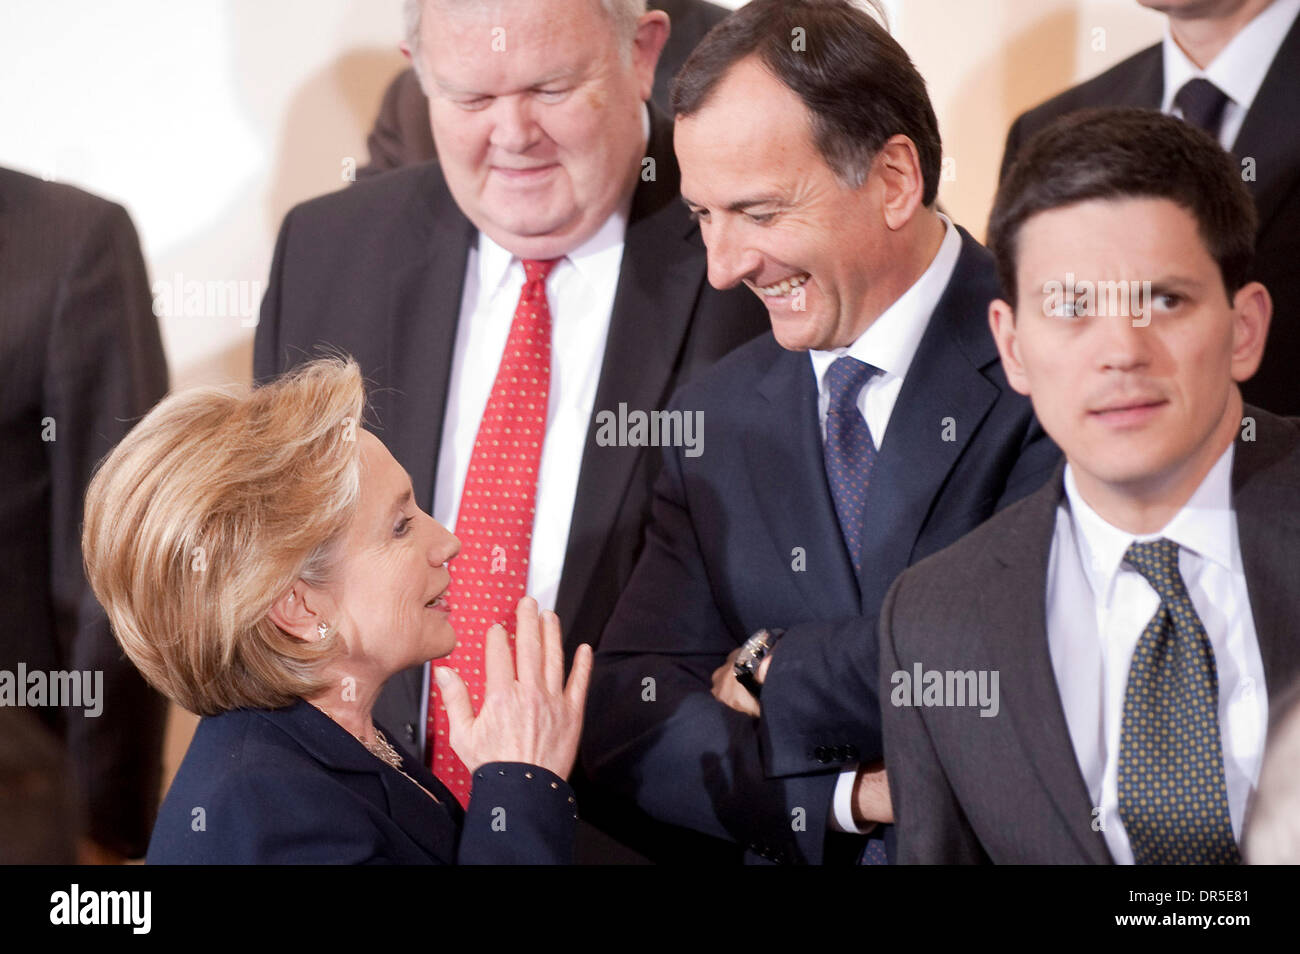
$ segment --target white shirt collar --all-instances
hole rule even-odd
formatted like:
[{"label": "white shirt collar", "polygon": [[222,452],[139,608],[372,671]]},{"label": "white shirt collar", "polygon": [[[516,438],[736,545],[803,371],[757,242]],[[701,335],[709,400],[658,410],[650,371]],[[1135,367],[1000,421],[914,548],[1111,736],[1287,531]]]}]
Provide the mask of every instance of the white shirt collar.
[{"label": "white shirt collar", "polygon": [[1153,534],[1135,535],[1119,529],[1100,516],[1080,495],[1071,466],[1067,464],[1064,477],[1066,499],[1082,566],[1095,595],[1103,604],[1108,603],[1126,551],[1132,542],[1167,538],[1183,548],[1232,572],[1238,571],[1233,540],[1235,525],[1232,508],[1231,481],[1235,444],[1230,444],[1206,475],[1189,500],[1160,531]]},{"label": "white shirt collar", "polygon": [[[634,191],[590,238],[563,257],[588,281],[594,281],[594,276],[617,274],[620,266]],[[489,298],[499,293],[509,284],[512,293],[517,292],[514,286],[517,282],[508,282],[512,269],[520,259],[480,231],[478,235],[478,270],[479,286]],[[649,105],[642,106],[643,153],[647,146],[651,130]]]},{"label": "white shirt collar", "polygon": [[819,392],[830,365],[839,357],[848,355],[878,368],[888,376],[905,377],[933,312],[947,287],[961,252],[961,236],[946,215],[938,213],[945,227],[945,234],[938,251],[924,273],[897,299],[849,346],[827,351],[809,350]]},{"label": "white shirt collar", "polygon": [[1167,19],[1162,43],[1164,76],[1164,93],[1161,111],[1170,112],[1176,94],[1186,82],[1195,77],[1204,77],[1225,93],[1244,111],[1249,110],[1280,47],[1300,11],[1300,0],[1276,0],[1241,29],[1204,70],[1197,68],[1174,40]]}]

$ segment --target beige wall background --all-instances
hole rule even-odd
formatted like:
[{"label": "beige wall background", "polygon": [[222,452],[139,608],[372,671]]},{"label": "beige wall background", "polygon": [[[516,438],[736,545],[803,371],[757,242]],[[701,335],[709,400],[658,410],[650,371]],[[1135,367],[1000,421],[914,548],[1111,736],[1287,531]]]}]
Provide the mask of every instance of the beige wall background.
[{"label": "beige wall background", "polygon": [[[164,308],[160,321],[174,388],[250,379],[253,329],[280,219],[298,201],[345,186],[348,165],[365,161],[365,139],[387,84],[400,69],[401,0],[5,0],[0,22],[0,165],[84,187],[126,205],[140,233],[155,293],[191,281],[234,284],[240,294],[219,315]],[[946,211],[979,237],[983,235],[1007,128],[1019,112],[1160,39],[1164,19],[1129,0],[886,0],[891,28],[926,78],[943,134],[948,173],[939,195]],[[194,729],[195,717],[174,709],[168,732],[166,766],[169,781]]]}]

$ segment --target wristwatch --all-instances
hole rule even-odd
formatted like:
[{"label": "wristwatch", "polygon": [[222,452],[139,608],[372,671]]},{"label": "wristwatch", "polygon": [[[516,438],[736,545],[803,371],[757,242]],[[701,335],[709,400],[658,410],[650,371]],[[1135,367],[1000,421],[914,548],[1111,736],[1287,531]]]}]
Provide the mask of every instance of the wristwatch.
[{"label": "wristwatch", "polygon": [[757,678],[757,672],[761,663],[771,652],[776,643],[784,633],[784,629],[765,629],[757,630],[743,645],[734,665],[734,673],[737,680],[755,699],[759,698],[762,687]]}]

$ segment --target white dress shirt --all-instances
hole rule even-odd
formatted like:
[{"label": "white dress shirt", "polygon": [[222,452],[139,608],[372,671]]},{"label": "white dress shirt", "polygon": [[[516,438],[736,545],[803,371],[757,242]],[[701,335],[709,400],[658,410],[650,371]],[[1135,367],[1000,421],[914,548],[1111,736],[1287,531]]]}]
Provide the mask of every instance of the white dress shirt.
[{"label": "white dress shirt", "polygon": [[1239,31],[1204,70],[1197,68],[1175,41],[1167,20],[1162,44],[1164,79],[1162,111],[1181,117],[1181,111],[1173,106],[1174,97],[1186,82],[1199,76],[1210,81],[1228,96],[1219,133],[1219,141],[1225,150],[1231,150],[1244,120],[1285,37],[1300,12],[1300,0],[1276,0]]},{"label": "white dress shirt", "polygon": [[1236,515],[1231,503],[1231,477],[1234,449],[1230,444],[1186,504],[1158,533],[1136,536],[1108,524],[1080,495],[1070,466],[1065,471],[1065,498],[1058,509],[1047,578],[1047,636],[1056,683],[1076,757],[1114,861],[1129,865],[1135,861],[1118,809],[1119,743],[1125,693],[1132,657],[1141,635],[1159,608],[1160,598],[1143,576],[1122,560],[1130,542],[1167,538],[1179,545],[1179,570],[1214,651],[1219,687],[1218,715],[1225,765],[1225,780],[1233,831],[1239,843],[1246,806],[1257,785],[1267,724],[1267,692],[1239,544]]},{"label": "white dress shirt", "polygon": [[[857,401],[877,449],[882,447],[888,423],[905,378],[930,319],[954,272],[961,250],[961,238],[951,221],[940,212],[945,233],[938,251],[926,271],[849,346],[834,350],[809,352],[819,391],[819,415],[823,440],[830,397],[824,383],[826,374],[833,362],[841,356],[848,355],[880,369],[882,373],[873,375],[863,387]],[[859,829],[852,816],[852,791],[857,769],[855,765],[841,770],[834,792],[830,822],[832,830],[847,832],[868,832],[872,826]]]},{"label": "white dress shirt", "polygon": [[[558,262],[546,280],[552,323],[550,380],[545,435],[539,472],[526,590],[543,609],[554,609],[566,549],[580,467],[599,380],[624,247],[627,215],[622,210],[611,217],[593,237]],[[480,232],[477,248],[471,248],[455,344],[433,500],[433,517],[453,530],[479,426],[502,358],[525,277],[522,261]]]}]

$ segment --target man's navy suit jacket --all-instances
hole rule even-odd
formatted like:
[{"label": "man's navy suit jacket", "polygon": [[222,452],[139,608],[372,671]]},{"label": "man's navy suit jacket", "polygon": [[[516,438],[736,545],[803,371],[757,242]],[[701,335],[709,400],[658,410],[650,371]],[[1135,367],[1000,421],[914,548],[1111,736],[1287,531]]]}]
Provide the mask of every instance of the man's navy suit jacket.
[{"label": "man's navy suit jacket", "polygon": [[[954,542],[1004,505],[1029,494],[1048,478],[1060,454],[1038,426],[1028,400],[1008,388],[987,322],[988,302],[999,295],[991,255],[962,230],[962,253],[904,380],[871,476],[861,575],[856,577],[839,528],[825,473],[816,381],[808,354],[781,349],[770,333],[740,348],[679,392],[673,408],[703,412],[703,452],[691,457],[684,448],[670,449],[656,487],[646,548],[604,634],[593,674],[583,746],[584,769],[597,782],[629,797],[655,818],[737,842],[752,854],[775,860],[822,862],[835,774],[847,763],[870,763],[882,757],[875,618],[890,583],[906,566]],[[711,674],[750,634],[763,627],[787,629],[772,658],[757,720],[723,706],[711,695]]]},{"label": "man's navy suit jacket", "polygon": [[174,864],[550,864],[571,862],[576,816],[572,790],[565,781],[542,767],[514,763],[489,763],[476,770],[469,810],[463,810],[451,793],[419,764],[404,757],[404,770],[438,799],[436,803],[412,781],[370,753],[343,728],[306,701],[281,709],[238,709],[203,719],[161,808],[146,858],[149,863]]}]

